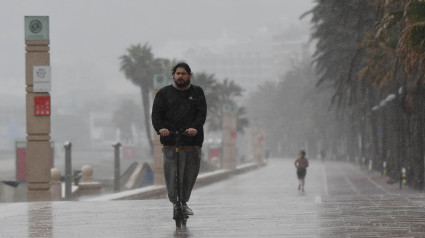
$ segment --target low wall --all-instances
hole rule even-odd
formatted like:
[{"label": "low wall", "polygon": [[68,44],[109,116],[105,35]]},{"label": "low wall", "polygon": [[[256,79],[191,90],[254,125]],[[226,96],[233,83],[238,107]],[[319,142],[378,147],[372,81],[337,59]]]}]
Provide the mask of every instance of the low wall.
[{"label": "low wall", "polygon": [[[94,198],[83,200],[86,201],[101,201],[124,200],[138,200],[143,199],[162,198],[166,197],[167,192],[165,185],[155,185],[147,187],[140,188],[102,196]],[[249,163],[237,167],[235,171],[227,170],[220,170],[212,172],[200,174],[197,179],[194,187],[199,187],[207,185],[227,178],[232,175],[236,175],[256,169],[260,167],[257,163]]]},{"label": "low wall", "polygon": [[263,166],[265,165],[260,165],[256,163],[248,163],[246,164],[237,166],[237,168],[235,172],[235,174],[239,174],[251,171],[252,170],[256,169],[262,166]]}]

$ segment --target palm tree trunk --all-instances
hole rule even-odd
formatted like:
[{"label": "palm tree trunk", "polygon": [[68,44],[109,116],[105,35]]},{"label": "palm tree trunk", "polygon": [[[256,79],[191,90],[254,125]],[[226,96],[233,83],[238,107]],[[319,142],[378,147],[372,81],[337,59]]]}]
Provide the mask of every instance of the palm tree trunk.
[{"label": "palm tree trunk", "polygon": [[151,154],[153,154],[153,141],[152,139],[150,121],[151,123],[150,114],[150,105],[149,90],[145,87],[141,87],[141,92],[143,107],[144,111],[143,116],[144,114],[144,120],[146,132],[147,140],[148,138],[149,145],[151,149]]},{"label": "palm tree trunk", "polygon": [[359,161],[362,161],[363,158],[366,157],[366,148],[367,130],[367,125],[368,121],[367,117],[370,112],[370,108],[368,107],[368,103],[367,101],[368,99],[366,83],[364,80],[360,81],[361,85],[360,96],[359,96],[363,101],[361,102],[360,111],[361,120],[359,125],[360,139],[360,149],[358,157]]},{"label": "palm tree trunk", "polygon": [[423,118],[423,107],[424,105],[421,93],[422,93],[421,87],[419,85],[414,95],[415,110],[412,116],[413,122],[413,141],[412,145],[413,149],[413,155],[411,160],[412,178],[412,183],[411,183],[413,187],[419,189],[423,190],[424,174],[424,153],[423,149],[424,141],[423,133],[424,129]]},{"label": "palm tree trunk", "polygon": [[419,163],[418,173],[419,187],[422,191],[424,188],[424,155],[425,157],[424,148],[424,122],[423,124],[424,116],[424,105],[425,107],[423,94],[424,92],[422,86],[420,86],[418,92],[419,90],[419,100],[418,121],[418,146],[417,144],[418,152],[418,165]]},{"label": "palm tree trunk", "polygon": [[[358,142],[358,130],[357,125],[358,127],[358,121],[356,121],[357,117],[353,116],[355,115],[354,113],[350,115],[348,119],[349,123],[349,127],[347,131],[348,132],[350,132],[347,135],[348,142],[347,151],[348,158],[350,162],[353,162],[355,157],[357,153],[357,145],[359,145],[355,142]],[[352,108],[352,110],[357,110],[354,108]]]}]

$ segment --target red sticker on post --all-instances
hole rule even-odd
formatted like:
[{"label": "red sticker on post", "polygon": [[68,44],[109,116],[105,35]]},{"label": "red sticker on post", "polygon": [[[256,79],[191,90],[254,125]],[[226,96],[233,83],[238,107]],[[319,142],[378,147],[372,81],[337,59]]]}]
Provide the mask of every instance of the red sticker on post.
[{"label": "red sticker on post", "polygon": [[50,111],[51,107],[50,102],[50,96],[35,96],[34,99],[34,110],[35,116],[50,116]]},{"label": "red sticker on post", "polygon": [[236,138],[237,134],[237,132],[236,131],[232,131],[231,134],[231,136],[234,140]]}]

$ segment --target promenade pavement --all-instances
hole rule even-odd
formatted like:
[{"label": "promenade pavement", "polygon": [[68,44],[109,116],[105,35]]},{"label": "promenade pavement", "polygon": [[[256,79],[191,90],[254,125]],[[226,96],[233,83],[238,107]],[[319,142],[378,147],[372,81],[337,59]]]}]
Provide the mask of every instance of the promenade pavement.
[{"label": "promenade pavement", "polygon": [[292,159],[272,159],[266,166],[253,171],[231,177],[225,180],[194,190],[189,204],[196,214],[188,219],[188,227],[184,230],[176,231],[172,215],[172,207],[167,199],[120,201],[96,201],[20,203],[0,204],[0,237],[159,237],[425,237],[425,195],[406,188],[401,190],[395,185],[386,184],[386,179],[375,172],[367,172],[352,164],[340,162],[324,162],[311,160],[307,175],[305,192],[299,192],[297,188],[298,184]]}]

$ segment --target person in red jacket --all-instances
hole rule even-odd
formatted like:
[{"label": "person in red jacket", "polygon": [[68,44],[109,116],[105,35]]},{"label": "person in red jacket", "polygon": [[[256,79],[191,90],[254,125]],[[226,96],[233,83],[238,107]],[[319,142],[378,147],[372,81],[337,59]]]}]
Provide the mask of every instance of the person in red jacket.
[{"label": "person in red jacket", "polygon": [[308,159],[305,156],[306,154],[304,150],[301,150],[300,153],[300,157],[296,159],[294,163],[296,168],[297,168],[297,174],[299,181],[299,183],[298,190],[302,189],[302,192],[304,192],[305,178],[307,170],[306,172],[306,170],[309,165]]}]

